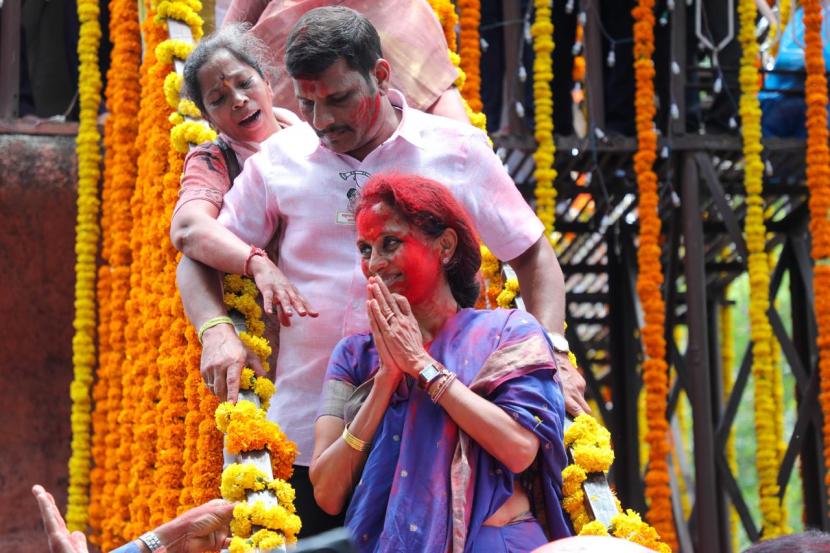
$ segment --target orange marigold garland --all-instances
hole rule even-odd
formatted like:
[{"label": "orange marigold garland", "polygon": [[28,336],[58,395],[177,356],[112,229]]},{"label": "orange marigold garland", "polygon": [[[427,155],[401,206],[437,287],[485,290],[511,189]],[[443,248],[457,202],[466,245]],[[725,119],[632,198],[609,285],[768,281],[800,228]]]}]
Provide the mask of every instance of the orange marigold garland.
[{"label": "orange marigold garland", "polygon": [[[468,41],[463,48],[469,53],[468,58],[473,55],[476,59],[474,71],[479,84],[472,88],[467,88],[465,84],[467,79],[463,64],[472,62],[464,62],[456,52],[457,46],[456,29],[459,19],[454,6],[450,0],[428,0],[435,13],[444,32],[448,47],[448,55],[458,71],[458,76],[454,84],[460,89],[465,110],[472,125],[486,132],[486,116],[481,111],[481,107],[474,109],[471,105],[477,101],[480,105],[480,71],[478,67],[480,59],[480,52],[476,43],[475,52],[470,41],[470,31],[465,31],[463,36],[467,37]],[[477,2],[469,0],[468,17],[463,23],[469,26],[474,18],[480,21],[480,9]],[[478,42],[478,23],[475,23],[474,30]],[[474,3],[477,15],[470,13]]]},{"label": "orange marigold garland", "polygon": [[654,127],[655,106],[654,97],[654,66],[652,58],[654,50],[654,0],[640,0],[632,12],[634,19],[634,59],[636,84],[635,103],[638,149],[633,161],[638,183],[640,229],[639,236],[637,289],[645,320],[642,335],[645,353],[642,371],[646,394],[648,429],[646,440],[649,445],[649,462],[645,477],[645,494],[649,503],[647,517],[661,536],[673,549],[677,548],[671,500],[670,480],[667,458],[670,448],[668,437],[669,426],[666,417],[668,386],[668,370],[664,335],[665,307],[661,291],[662,277],[660,240],[661,222],[658,211],[658,182],[653,167],[657,152],[657,136]]},{"label": "orange marigold garland", "polygon": [[814,261],[814,283],[815,305],[818,333],[820,394],[819,399],[823,415],[823,434],[825,471],[825,482],[830,486],[830,300],[827,296],[830,292],[830,222],[827,217],[830,212],[830,150],[828,146],[827,111],[828,91],[822,47],[822,2],[818,0],[802,0],[803,7],[806,78],[805,95],[807,106],[807,182],[809,191],[810,229],[812,240],[812,257]]},{"label": "orange marigold garland", "polygon": [[110,35],[113,39],[112,57],[107,80],[107,105],[109,113],[106,136],[107,158],[102,225],[106,225],[102,255],[105,263],[100,272],[112,282],[107,292],[99,292],[98,299],[102,315],[100,340],[108,347],[99,354],[99,381],[106,383],[107,398],[102,405],[96,405],[96,414],[100,408],[106,417],[107,432],[101,432],[105,442],[105,454],[102,465],[103,487],[91,498],[100,505],[101,517],[91,521],[93,541],[106,550],[114,547],[124,540],[114,538],[114,531],[122,526],[125,521],[112,518],[120,511],[115,509],[119,472],[118,453],[120,416],[122,407],[122,385],[121,364],[124,357],[124,334],[126,323],[125,305],[129,288],[131,255],[130,250],[130,235],[131,225],[130,200],[134,187],[137,168],[137,154],[135,143],[138,125],[138,107],[140,95],[140,84],[135,76],[139,71],[141,56],[141,42],[136,3],[128,0],[113,0],[110,4]]},{"label": "orange marigold garland", "polygon": [[150,527],[151,500],[154,489],[153,472],[156,460],[156,444],[161,422],[155,407],[159,399],[158,350],[162,335],[167,329],[160,324],[159,303],[164,297],[158,280],[164,268],[163,255],[158,246],[168,242],[167,233],[162,231],[160,203],[163,193],[163,177],[167,169],[167,162],[169,126],[162,85],[169,66],[159,62],[154,54],[155,46],[167,37],[167,31],[154,23],[154,6],[151,5],[143,25],[145,41],[144,64],[147,68],[142,85],[143,90],[140,109],[138,176],[131,204],[133,223],[131,242],[133,256],[129,310],[131,314],[125,373],[132,371],[130,395],[135,398],[128,461],[130,465],[127,491],[129,495],[129,522],[126,528],[127,538],[140,534]]},{"label": "orange marigold garland", "polygon": [[[159,322],[166,331],[162,334],[158,357],[159,385],[160,395],[157,410],[160,423],[156,446],[158,452],[153,477],[155,485],[151,502],[153,506],[150,522],[154,525],[175,516],[178,510],[184,473],[183,469],[186,443],[186,420],[188,403],[183,385],[187,379],[187,364],[182,361],[186,358],[188,345],[185,333],[188,326],[176,287],[177,254],[168,240],[161,240],[158,253],[163,266],[153,286],[159,290]],[[155,218],[158,232],[165,235],[176,203],[186,148],[167,147],[167,169],[161,181],[161,192]],[[177,1],[162,0],[155,18],[155,23],[166,30],[168,22],[165,18],[179,19],[189,25],[192,36],[197,39],[202,36],[202,20],[198,13],[202,6],[197,0]],[[191,103],[172,98],[174,90],[176,98],[181,80],[172,69],[173,59],[162,53],[171,40],[167,40],[156,47],[157,61],[165,71],[161,91],[168,105],[164,112],[169,115],[172,110],[182,111],[191,116],[199,116],[198,110]],[[174,44],[171,50],[175,56],[178,48]],[[168,125],[172,123],[168,117]]]},{"label": "orange marigold garland", "polygon": [[481,80],[480,71],[480,37],[479,28],[481,17],[481,9],[479,0],[458,0],[458,7],[460,14],[460,31],[459,35],[460,41],[459,53],[461,58],[460,67],[467,77],[461,90],[462,94],[474,112],[481,112],[483,106],[480,95]]},{"label": "orange marigold garland", "polygon": [[98,22],[99,6],[96,0],[79,0],[77,6],[80,28],[78,51],[80,61],[79,76],[80,119],[77,141],[78,169],[78,206],[76,224],[75,304],[73,350],[74,377],[70,390],[72,402],[72,452],[69,462],[69,483],[66,520],[69,530],[85,530],[88,518],[90,465],[90,431],[91,409],[90,390],[96,358],[95,344],[96,330],[95,296],[96,290],[95,280],[99,233],[99,215],[100,137],[97,125],[97,117],[101,99],[101,77],[98,65],[98,48],[102,31]]}]

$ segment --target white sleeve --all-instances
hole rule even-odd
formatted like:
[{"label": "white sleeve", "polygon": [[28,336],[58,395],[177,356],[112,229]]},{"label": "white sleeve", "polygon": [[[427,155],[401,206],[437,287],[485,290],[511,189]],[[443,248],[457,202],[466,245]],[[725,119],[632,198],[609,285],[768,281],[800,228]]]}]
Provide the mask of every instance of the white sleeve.
[{"label": "white sleeve", "polygon": [[269,194],[267,174],[268,160],[262,151],[250,157],[246,162],[242,171],[235,181],[229,192],[225,195],[223,206],[218,218],[221,223],[245,242],[264,248],[270,241],[278,227],[279,213],[273,194]]},{"label": "white sleeve", "polygon": [[455,194],[469,213],[484,244],[501,260],[508,261],[517,257],[537,242],[544,232],[544,226],[524,199],[499,158],[492,150],[484,134],[468,137],[466,147],[467,151],[464,184],[456,189]]}]

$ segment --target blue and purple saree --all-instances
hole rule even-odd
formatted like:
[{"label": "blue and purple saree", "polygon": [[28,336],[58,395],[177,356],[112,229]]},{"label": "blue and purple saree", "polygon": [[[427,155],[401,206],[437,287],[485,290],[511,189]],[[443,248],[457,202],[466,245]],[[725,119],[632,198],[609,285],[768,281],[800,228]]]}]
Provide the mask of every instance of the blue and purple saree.
[{"label": "blue and purple saree", "polygon": [[[541,445],[535,462],[525,475],[515,475],[471,440],[427,394],[407,379],[394,395],[373,440],[373,446],[347,509],[346,522],[362,552],[464,552],[496,550],[477,540],[482,534],[482,524],[512,495],[516,478],[520,478],[534,504],[533,515],[542,522],[549,540],[572,535],[561,506],[561,472],[567,463],[563,440],[564,401],[556,374],[556,363],[543,328],[529,313],[512,310],[481,311],[464,308],[446,323],[429,347],[429,354],[451,371],[469,388],[499,406],[537,436]],[[325,396],[352,397],[338,414],[337,402],[325,399],[322,414],[338,416],[350,423],[379,363],[370,333],[343,338],[332,354],[326,377]]]}]

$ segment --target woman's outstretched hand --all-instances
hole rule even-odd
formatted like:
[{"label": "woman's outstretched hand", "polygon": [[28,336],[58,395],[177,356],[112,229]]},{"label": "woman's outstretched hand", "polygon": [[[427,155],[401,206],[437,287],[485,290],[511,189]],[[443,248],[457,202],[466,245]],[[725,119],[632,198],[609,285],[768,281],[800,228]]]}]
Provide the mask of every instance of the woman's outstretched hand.
[{"label": "woman's outstretched hand", "polygon": [[318,317],[319,313],[313,310],[310,304],[297,290],[274,263],[268,258],[264,256],[254,256],[250,261],[249,267],[250,273],[262,295],[265,313],[272,314],[276,305],[280,324],[284,326],[291,326],[291,317],[295,312],[300,316]]},{"label": "woman's outstretched hand", "polygon": [[417,321],[411,311],[408,301],[403,296],[391,293],[381,278],[373,276],[369,278],[367,287],[368,293],[367,309],[371,328],[382,366],[395,367],[401,372],[416,377],[424,366],[433,361],[424,348],[422,335]]}]

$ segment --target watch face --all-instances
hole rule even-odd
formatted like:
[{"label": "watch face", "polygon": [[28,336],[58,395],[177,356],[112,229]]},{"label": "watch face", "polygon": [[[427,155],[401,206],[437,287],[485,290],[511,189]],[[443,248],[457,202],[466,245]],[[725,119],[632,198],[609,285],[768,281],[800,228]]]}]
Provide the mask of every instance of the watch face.
[{"label": "watch face", "polygon": [[566,339],[562,334],[554,333],[548,333],[555,350],[562,352],[569,352],[569,345]]},{"label": "watch face", "polygon": [[419,374],[421,381],[425,383],[429,383],[430,382],[437,377],[440,373],[439,369],[432,364],[428,364],[424,369],[423,368]]}]

